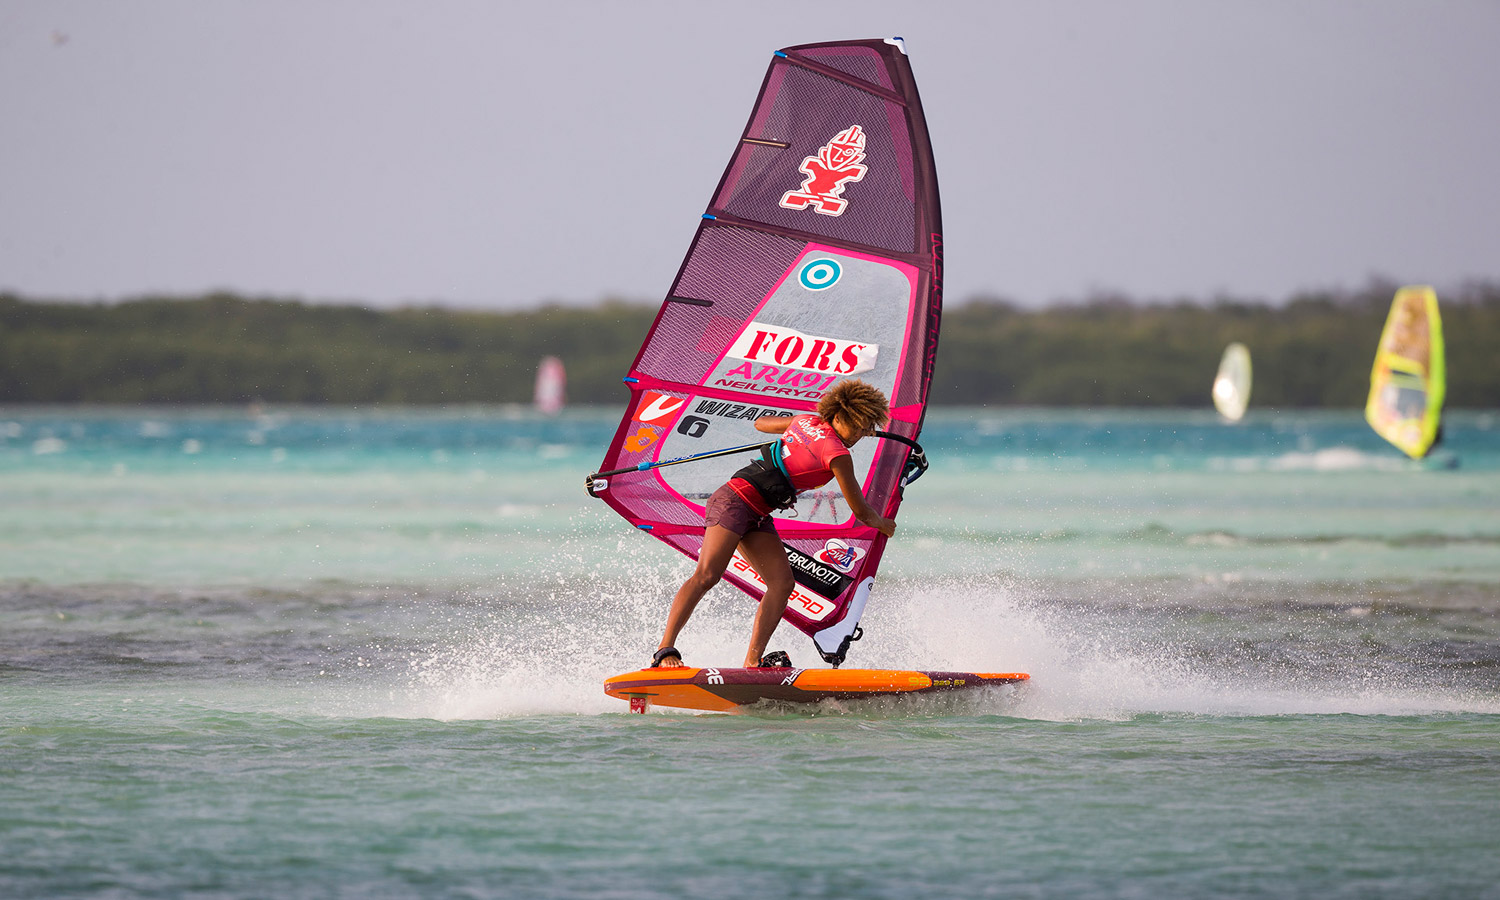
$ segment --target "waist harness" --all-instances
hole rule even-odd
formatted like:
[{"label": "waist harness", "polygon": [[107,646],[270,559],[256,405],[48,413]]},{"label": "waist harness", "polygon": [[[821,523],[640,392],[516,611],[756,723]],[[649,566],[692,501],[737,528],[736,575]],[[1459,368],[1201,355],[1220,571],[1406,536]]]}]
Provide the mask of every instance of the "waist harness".
[{"label": "waist harness", "polygon": [[755,461],[735,472],[733,477],[740,478],[752,485],[771,509],[788,509],[795,505],[796,494],[789,477],[779,464],[779,442],[761,448],[762,458]]}]

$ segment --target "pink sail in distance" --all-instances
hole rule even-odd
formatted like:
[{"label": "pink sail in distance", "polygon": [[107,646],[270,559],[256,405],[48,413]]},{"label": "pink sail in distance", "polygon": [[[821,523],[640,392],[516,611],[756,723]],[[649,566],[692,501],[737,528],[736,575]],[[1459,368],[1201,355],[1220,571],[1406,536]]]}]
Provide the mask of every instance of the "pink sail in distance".
[{"label": "pink sail in distance", "polygon": [[561,360],[554,356],[546,356],[540,362],[535,382],[534,397],[534,408],[548,416],[559,414],[565,403],[565,391],[566,379],[564,366]]},{"label": "pink sail in distance", "polygon": [[[903,43],[897,38],[800,45],[775,52],[749,119],[654,324],[626,377],[631,399],[599,471],[630,468],[769,440],[752,425],[758,416],[812,413],[822,394],[842,378],[857,377],[880,388],[891,401],[890,433],[915,441],[922,427],[938,340],[942,275],[939,197],[927,129]],[[821,657],[837,666],[862,633],[858,626],[886,545],[885,537],[854,519],[835,482],[801,495],[794,508],[775,515],[798,584],[783,617],[812,638]],[[592,492],[634,525],[696,560],[703,541],[705,499],[755,455],[744,453],[594,479]],[[870,504],[889,518],[897,515],[910,448],[895,439],[864,439],[852,450],[856,473]],[[764,582],[737,553],[725,578],[758,601]]]}]

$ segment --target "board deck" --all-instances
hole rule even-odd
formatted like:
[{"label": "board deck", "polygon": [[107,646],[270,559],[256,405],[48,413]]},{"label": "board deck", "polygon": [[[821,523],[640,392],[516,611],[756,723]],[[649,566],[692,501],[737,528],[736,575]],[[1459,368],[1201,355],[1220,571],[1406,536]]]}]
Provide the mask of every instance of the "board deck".
[{"label": "board deck", "polygon": [[1026,673],[985,673],[847,669],[699,668],[684,667],[672,669],[648,668],[613,676],[603,683],[607,695],[630,701],[632,711],[643,713],[652,705],[731,713],[764,700],[807,704],[829,699],[850,699],[945,692],[1024,682],[1030,679]]}]

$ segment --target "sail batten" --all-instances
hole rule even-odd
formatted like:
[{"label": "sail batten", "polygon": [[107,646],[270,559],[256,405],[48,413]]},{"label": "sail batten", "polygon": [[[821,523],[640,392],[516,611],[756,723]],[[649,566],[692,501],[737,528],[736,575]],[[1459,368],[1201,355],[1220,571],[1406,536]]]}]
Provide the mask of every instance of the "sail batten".
[{"label": "sail batten", "polygon": [[[892,406],[891,434],[912,440],[919,436],[927,402],[941,314],[941,229],[936,177],[918,93],[902,46],[880,39],[791,46],[775,53],[748,120],[655,320],[629,371],[630,402],[600,471],[623,469],[743,445],[765,437],[753,427],[758,417],[806,414],[838,380],[857,377],[883,390]],[[855,520],[835,486],[803,494],[776,522],[798,585],[784,618],[809,635],[825,661],[842,662],[872,588],[886,538]],[[609,478],[597,494],[624,518],[693,559],[702,543],[704,501],[748,458],[718,457]],[[869,504],[893,518],[901,503],[901,478],[911,450],[896,440],[871,439],[853,447],[855,469]],[[765,586],[742,559],[725,573],[727,580],[757,600]]]},{"label": "sail batten", "polygon": [[889,250],[849,241],[845,241],[835,237],[742,219],[729,214],[722,214],[714,218],[722,225],[732,225],[755,230],[764,234],[779,236],[801,241],[815,241],[855,252],[874,253],[916,265],[927,261],[927,257],[922,254],[914,252],[910,253]]},{"label": "sail batten", "polygon": [[801,56],[787,56],[787,63],[838,81],[900,105],[904,107],[908,105],[904,97],[891,90],[844,72],[838,69]]}]

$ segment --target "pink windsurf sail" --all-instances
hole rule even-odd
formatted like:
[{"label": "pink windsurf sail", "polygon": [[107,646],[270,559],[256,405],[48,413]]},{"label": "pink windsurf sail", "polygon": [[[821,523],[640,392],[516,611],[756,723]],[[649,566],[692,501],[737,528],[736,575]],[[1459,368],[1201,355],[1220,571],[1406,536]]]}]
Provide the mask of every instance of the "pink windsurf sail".
[{"label": "pink windsurf sail", "polygon": [[534,408],[546,415],[556,415],[561,411],[565,403],[565,388],[566,382],[565,369],[561,360],[554,356],[546,356],[539,363],[534,392]]},{"label": "pink windsurf sail", "polygon": [[[887,438],[862,440],[851,452],[868,503],[888,517],[896,517],[905,484],[926,465],[914,443],[921,431],[938,340],[942,275],[939,197],[927,128],[903,43],[898,38],[797,45],[775,53],[746,126],[666,298],[626,378],[631,399],[590,491],[636,526],[695,560],[702,544],[704,503],[750,456],[732,451],[767,441],[753,426],[758,416],[812,413],[820,396],[842,378],[857,377],[883,390],[892,406]],[[834,481],[775,515],[798,584],[783,617],[811,637],[822,658],[837,666],[862,633],[858,626],[885,548],[885,536],[855,520]],[[757,601],[764,590],[758,574],[737,553],[725,578]]]}]

